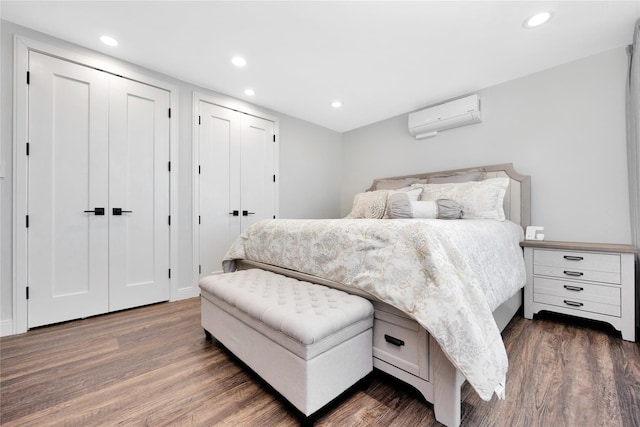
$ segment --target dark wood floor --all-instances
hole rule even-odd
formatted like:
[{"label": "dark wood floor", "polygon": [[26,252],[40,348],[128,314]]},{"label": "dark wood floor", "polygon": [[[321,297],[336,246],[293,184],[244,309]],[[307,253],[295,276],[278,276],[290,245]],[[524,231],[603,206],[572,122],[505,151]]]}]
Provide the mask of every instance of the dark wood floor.
[{"label": "dark wood floor", "polygon": [[[198,298],[177,302],[160,304],[37,329],[21,335],[1,339],[0,423],[4,426],[56,425],[85,426],[129,425],[170,426],[293,426],[299,423],[296,412],[281,400],[218,344],[206,340],[200,327]],[[506,401],[483,402],[468,384],[463,385],[462,426],[640,426],[640,345],[623,341],[609,329],[556,317],[540,317],[533,321],[517,316],[503,333],[510,360]],[[318,418],[316,426],[436,426],[432,407],[414,390],[377,371],[365,382],[331,404]]]}]

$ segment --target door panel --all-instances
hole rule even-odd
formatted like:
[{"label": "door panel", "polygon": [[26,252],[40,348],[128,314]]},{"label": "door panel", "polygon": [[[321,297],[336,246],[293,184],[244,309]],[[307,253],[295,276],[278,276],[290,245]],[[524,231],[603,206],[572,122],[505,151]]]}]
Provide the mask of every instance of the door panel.
[{"label": "door panel", "polygon": [[29,114],[28,199],[29,227],[27,231],[28,283],[30,294],[28,305],[28,326],[33,327],[103,313],[108,310],[108,276],[106,260],[108,255],[108,217],[85,211],[100,207],[106,208],[108,203],[108,76],[102,72],[30,51],[29,60],[31,79],[29,87]]},{"label": "door panel", "polygon": [[[168,113],[170,102],[169,92],[163,90],[111,75],[110,88],[110,133],[109,154],[110,158],[109,219],[109,309],[113,311],[168,300],[170,291],[169,272],[169,173],[168,169],[169,153],[169,121]],[[114,209],[121,209],[121,214],[114,213]]]},{"label": "door panel", "polygon": [[252,224],[260,220],[273,218],[274,208],[274,198],[275,184],[273,180],[274,166],[274,122],[251,116],[246,115],[242,116],[241,159],[240,165],[241,173],[240,188],[242,212],[248,212],[248,215],[242,217],[241,232]]},{"label": "door panel", "polygon": [[241,215],[234,216],[230,214],[233,210],[240,211],[240,193],[231,187],[230,182],[239,182],[239,148],[231,142],[240,139],[240,117],[237,112],[201,101],[199,105],[200,122],[198,139],[199,161],[199,228],[199,261],[203,275],[221,271],[221,262],[234,239],[240,232]]}]

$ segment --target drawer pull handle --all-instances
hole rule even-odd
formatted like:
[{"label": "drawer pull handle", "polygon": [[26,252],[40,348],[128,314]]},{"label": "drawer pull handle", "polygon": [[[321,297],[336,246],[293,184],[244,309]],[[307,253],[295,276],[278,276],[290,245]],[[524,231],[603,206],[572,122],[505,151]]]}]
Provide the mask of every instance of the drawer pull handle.
[{"label": "drawer pull handle", "polygon": [[574,307],[582,307],[583,305],[583,303],[566,300],[564,300],[564,303],[567,305]]},{"label": "drawer pull handle", "polygon": [[400,346],[404,346],[404,341],[386,334],[384,336],[386,342],[387,342],[393,345],[400,347]]},{"label": "drawer pull handle", "polygon": [[579,292],[585,290],[582,287],[566,285],[564,285],[564,288],[570,291],[574,291]]},{"label": "drawer pull handle", "polygon": [[564,274],[570,276],[579,277],[583,276],[583,274],[582,272],[568,271],[564,271]]},{"label": "drawer pull handle", "polygon": [[578,256],[570,256],[566,255],[565,254],[564,259],[572,261],[581,261],[585,258]]}]

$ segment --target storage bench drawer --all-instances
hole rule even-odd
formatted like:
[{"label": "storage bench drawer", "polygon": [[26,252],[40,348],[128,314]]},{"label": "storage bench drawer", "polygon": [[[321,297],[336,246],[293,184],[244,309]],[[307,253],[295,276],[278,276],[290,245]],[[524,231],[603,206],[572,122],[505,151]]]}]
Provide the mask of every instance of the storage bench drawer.
[{"label": "storage bench drawer", "polygon": [[428,347],[427,332],[416,321],[409,318],[394,315],[380,310],[375,310],[373,333],[373,356],[416,376],[428,380]]}]

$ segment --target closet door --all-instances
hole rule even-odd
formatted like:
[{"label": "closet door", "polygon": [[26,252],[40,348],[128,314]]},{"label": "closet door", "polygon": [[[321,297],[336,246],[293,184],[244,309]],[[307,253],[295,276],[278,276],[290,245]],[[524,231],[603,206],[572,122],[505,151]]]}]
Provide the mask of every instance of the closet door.
[{"label": "closet door", "polygon": [[241,134],[241,115],[234,111],[201,101],[199,105],[200,122],[198,140],[199,160],[198,173],[199,195],[199,256],[201,273],[205,275],[220,271],[222,259],[235,238],[240,232],[240,203],[239,192],[232,189],[232,182],[237,187],[240,179],[239,157],[240,153],[239,145],[232,141],[239,141]]},{"label": "closet door", "polygon": [[242,132],[240,145],[241,149],[240,158],[240,185],[239,189],[242,211],[241,232],[252,224],[263,219],[271,219],[275,211],[274,200],[275,185],[274,176],[274,122],[247,115],[242,115]]},{"label": "closet door", "polygon": [[170,95],[167,91],[111,75],[110,85],[109,174],[109,307],[112,311],[168,300],[170,291],[169,272],[169,172],[168,168],[170,123],[169,115]]},{"label": "closet door", "polygon": [[274,139],[274,122],[212,104],[201,100],[199,104],[198,151],[198,164],[199,252],[200,272],[202,276],[221,271],[223,258],[233,242],[244,229],[258,220],[274,218],[275,206],[274,157],[276,153]]},{"label": "closet door", "polygon": [[103,313],[108,310],[108,247],[109,243],[107,210],[108,204],[108,75],[96,70],[30,51],[29,56],[30,81],[29,92],[28,212],[27,245],[27,261],[29,294],[28,307],[28,328]]}]

